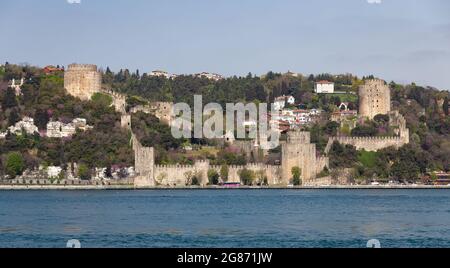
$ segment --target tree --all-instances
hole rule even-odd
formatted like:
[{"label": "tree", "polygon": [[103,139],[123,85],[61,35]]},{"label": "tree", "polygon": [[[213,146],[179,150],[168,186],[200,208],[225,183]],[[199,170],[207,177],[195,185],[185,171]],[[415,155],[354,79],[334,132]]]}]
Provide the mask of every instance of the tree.
[{"label": "tree", "polygon": [[21,175],[25,168],[25,165],[24,160],[20,152],[12,152],[7,155],[6,165],[5,169],[7,174],[13,178],[17,176],[17,175]]},{"label": "tree", "polygon": [[47,110],[43,109],[38,109],[35,114],[34,121],[37,127],[41,130],[46,129],[49,121],[50,119]]},{"label": "tree", "polygon": [[208,177],[209,185],[215,185],[219,184],[219,175],[217,171],[213,170],[208,170],[208,175],[207,173]]},{"label": "tree", "polygon": [[229,171],[229,169],[227,165],[222,165],[220,171],[220,175],[221,179],[225,182],[228,181]]},{"label": "tree", "polygon": [[87,165],[83,164],[80,164],[78,168],[78,175],[81,180],[90,180],[91,178],[91,174],[90,170]]},{"label": "tree", "polygon": [[332,146],[329,154],[330,158],[330,167],[333,168],[350,168],[356,163],[357,159],[357,151],[355,147],[351,145],[342,145],[337,141],[335,141]]},{"label": "tree", "polygon": [[388,123],[390,119],[388,115],[379,114],[374,117],[374,121],[380,124],[384,124]]},{"label": "tree", "polygon": [[12,109],[9,115],[8,120],[8,125],[13,126],[11,125],[15,125],[18,122],[20,121],[20,117],[18,113],[17,109]]},{"label": "tree", "polygon": [[418,177],[420,171],[418,166],[417,166],[415,162],[409,160],[404,159],[402,160],[396,161],[392,167],[392,176],[396,179],[400,180],[401,181],[415,181],[419,178]]},{"label": "tree", "polygon": [[191,185],[198,186],[200,185],[200,180],[197,175],[198,174],[194,174],[194,175],[191,179]]},{"label": "tree", "polygon": [[106,94],[100,93],[95,93],[91,98],[91,99],[94,103],[98,105],[103,106],[109,107],[111,105],[113,101],[112,97]]},{"label": "tree", "polygon": [[291,171],[293,178],[293,183],[296,187],[297,186],[301,185],[301,181],[300,176],[301,178],[301,169],[297,166],[296,166],[292,168]]},{"label": "tree", "polygon": [[240,179],[243,184],[249,186],[251,186],[255,177],[255,175],[253,171],[245,168],[239,172]]},{"label": "tree", "polygon": [[378,131],[374,126],[371,126],[359,125],[351,131],[351,135],[353,136],[360,137],[368,137],[377,135]]},{"label": "tree", "polygon": [[18,104],[15,93],[15,90],[11,88],[8,88],[6,91],[5,95],[2,102],[2,107],[5,109],[16,107]]},{"label": "tree", "polygon": [[443,109],[446,116],[450,115],[449,114],[449,98],[447,97],[445,97],[443,105]]},{"label": "tree", "polygon": [[337,132],[340,126],[340,124],[336,122],[332,121],[331,122],[327,122],[327,123],[324,128],[325,133],[331,136],[336,136],[337,134]]},{"label": "tree", "polygon": [[108,165],[104,172],[104,174],[107,178],[111,178],[113,177],[112,173],[112,169],[110,165]]}]

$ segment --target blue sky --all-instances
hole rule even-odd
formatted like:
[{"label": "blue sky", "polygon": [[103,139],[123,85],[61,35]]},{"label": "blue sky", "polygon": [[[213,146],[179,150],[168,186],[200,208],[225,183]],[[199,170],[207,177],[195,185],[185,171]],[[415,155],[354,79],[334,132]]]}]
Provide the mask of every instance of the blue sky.
[{"label": "blue sky", "polygon": [[[228,75],[262,74],[270,70],[279,72],[292,71],[304,73],[353,73],[359,75],[373,74],[384,79],[405,83],[413,82],[450,90],[450,0],[383,0],[379,3],[371,3],[379,0],[173,0],[2,0],[0,4],[0,61],[38,65],[80,63],[94,63],[104,67],[109,66],[114,70],[121,68],[138,69],[143,73],[159,68],[175,73],[191,73],[207,71]],[[68,1],[81,2],[69,5]]]}]

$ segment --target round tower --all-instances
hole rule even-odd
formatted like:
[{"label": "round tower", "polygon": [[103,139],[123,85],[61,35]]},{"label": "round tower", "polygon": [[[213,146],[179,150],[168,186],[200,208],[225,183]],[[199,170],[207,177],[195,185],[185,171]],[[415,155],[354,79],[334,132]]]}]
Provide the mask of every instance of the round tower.
[{"label": "round tower", "polygon": [[97,70],[97,66],[92,64],[70,64],[64,74],[64,86],[70,95],[77,97],[83,100],[90,100],[93,94],[101,91],[101,87],[102,79],[101,73]]},{"label": "round tower", "polygon": [[366,117],[372,119],[377,115],[381,114],[385,115],[389,113],[391,109],[391,104],[390,90],[388,86],[383,80],[377,79],[366,80],[364,85],[360,86],[359,91],[359,112],[362,117]]}]

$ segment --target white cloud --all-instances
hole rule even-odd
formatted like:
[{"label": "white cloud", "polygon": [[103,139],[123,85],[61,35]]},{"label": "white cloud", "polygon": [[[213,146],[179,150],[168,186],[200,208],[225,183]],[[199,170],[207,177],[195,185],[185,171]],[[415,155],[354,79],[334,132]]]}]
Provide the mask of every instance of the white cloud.
[{"label": "white cloud", "polygon": [[81,0],[67,0],[67,3],[72,4],[81,4]]},{"label": "white cloud", "polygon": [[381,4],[382,2],[382,0],[368,0],[366,1],[370,4]]}]

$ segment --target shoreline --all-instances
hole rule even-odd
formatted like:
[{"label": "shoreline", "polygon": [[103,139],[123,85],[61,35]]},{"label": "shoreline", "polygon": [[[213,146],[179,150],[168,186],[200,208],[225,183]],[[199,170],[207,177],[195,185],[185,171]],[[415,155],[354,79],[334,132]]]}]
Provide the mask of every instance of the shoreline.
[{"label": "shoreline", "polygon": [[376,186],[368,185],[354,185],[316,186],[294,187],[247,187],[243,186],[235,188],[215,187],[136,187],[133,185],[66,185],[68,186],[60,185],[0,185],[0,191],[12,191],[17,190],[24,191],[28,190],[32,191],[49,190],[58,190],[75,191],[80,190],[84,191],[89,190],[95,191],[100,190],[131,190],[135,191],[152,190],[158,190],[162,191],[171,190],[218,190],[216,191],[225,190],[366,190],[423,190],[450,189],[450,185],[435,186],[431,185],[419,185],[415,186],[405,185],[380,185]]}]

